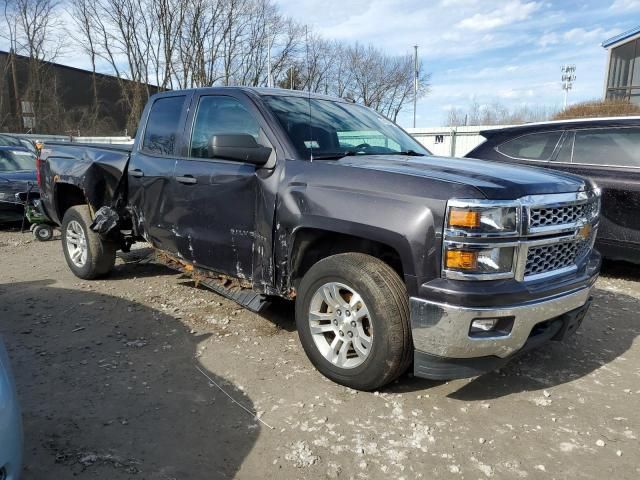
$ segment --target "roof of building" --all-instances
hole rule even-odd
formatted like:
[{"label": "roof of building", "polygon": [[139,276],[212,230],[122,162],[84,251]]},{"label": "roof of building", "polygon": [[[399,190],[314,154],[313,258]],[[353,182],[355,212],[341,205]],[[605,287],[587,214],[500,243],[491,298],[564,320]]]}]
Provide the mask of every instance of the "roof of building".
[{"label": "roof of building", "polygon": [[640,25],[625,32],[621,33],[606,40],[602,43],[602,47],[607,48],[613,45],[621,42],[637,34],[640,34]]},{"label": "roof of building", "polygon": [[[88,75],[93,75],[92,71],[75,67],[70,66],[50,61],[42,60],[38,60],[41,64],[45,64],[57,68],[75,72]],[[116,76],[111,74],[106,73],[102,73],[95,71],[96,78],[97,77],[113,80],[119,80],[128,83],[133,81],[127,79],[121,78],[120,79]],[[25,61],[30,59],[30,57],[18,54],[15,54],[15,58]],[[0,49],[0,56],[8,56],[12,54],[7,51]],[[160,88],[152,84],[147,84],[150,86],[156,88]]]}]

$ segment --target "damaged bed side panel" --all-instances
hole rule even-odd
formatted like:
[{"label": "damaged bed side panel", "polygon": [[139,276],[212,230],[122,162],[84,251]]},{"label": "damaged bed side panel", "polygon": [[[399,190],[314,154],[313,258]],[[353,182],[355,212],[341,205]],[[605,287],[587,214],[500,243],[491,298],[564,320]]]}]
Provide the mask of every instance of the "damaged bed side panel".
[{"label": "damaged bed side panel", "polygon": [[47,213],[56,223],[61,224],[63,212],[61,208],[65,203],[64,194],[69,191],[69,186],[77,187],[82,193],[86,201],[94,212],[105,206],[111,207],[115,213],[124,209],[126,198],[126,171],[130,156],[131,146],[116,146],[52,143],[47,143],[42,151],[42,196]]}]

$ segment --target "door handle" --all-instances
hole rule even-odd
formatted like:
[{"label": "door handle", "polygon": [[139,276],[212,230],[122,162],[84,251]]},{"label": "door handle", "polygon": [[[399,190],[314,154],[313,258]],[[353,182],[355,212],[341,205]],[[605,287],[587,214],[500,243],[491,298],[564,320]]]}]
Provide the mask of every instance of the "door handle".
[{"label": "door handle", "polygon": [[129,172],[133,177],[140,178],[144,176],[144,172],[140,169],[134,169]]},{"label": "door handle", "polygon": [[185,175],[183,176],[177,176],[176,179],[179,183],[186,184],[196,184],[198,180],[194,177],[190,175]]}]

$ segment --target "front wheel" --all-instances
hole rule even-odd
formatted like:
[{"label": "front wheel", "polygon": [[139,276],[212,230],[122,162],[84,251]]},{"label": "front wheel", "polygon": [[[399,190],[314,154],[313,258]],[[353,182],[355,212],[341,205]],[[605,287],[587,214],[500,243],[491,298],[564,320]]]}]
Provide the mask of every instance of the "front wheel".
[{"label": "front wheel", "polygon": [[96,232],[92,231],[89,227],[92,222],[88,205],[79,205],[69,208],[65,213],[62,224],[62,242],[64,254],[69,267],[76,276],[83,279],[94,279],[108,274],[115,264],[116,252],[116,244],[102,239]]},{"label": "front wheel", "polygon": [[345,253],[326,258],[313,265],[301,281],[296,302],[296,321],[301,343],[310,360],[321,373],[335,382],[359,390],[373,390],[389,383],[402,374],[410,364],[413,350],[410,327],[408,298],[405,286],[398,274],[384,262],[371,256],[357,253]]}]

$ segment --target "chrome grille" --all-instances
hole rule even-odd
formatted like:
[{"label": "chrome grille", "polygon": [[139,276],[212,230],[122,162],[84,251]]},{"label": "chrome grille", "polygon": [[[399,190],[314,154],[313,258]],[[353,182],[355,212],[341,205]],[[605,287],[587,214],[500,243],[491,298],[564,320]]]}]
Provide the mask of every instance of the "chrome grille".
[{"label": "chrome grille", "polygon": [[568,205],[556,207],[541,207],[531,208],[530,213],[530,228],[534,229],[544,227],[564,225],[574,223],[586,217],[591,216],[594,204],[593,202],[573,205]]},{"label": "chrome grille", "polygon": [[592,237],[586,240],[573,241],[546,245],[535,247],[529,247],[527,254],[527,260],[524,274],[525,278],[573,266],[585,255],[591,250]]}]

